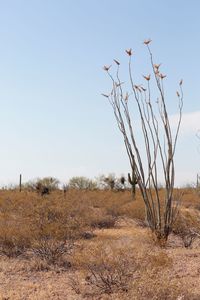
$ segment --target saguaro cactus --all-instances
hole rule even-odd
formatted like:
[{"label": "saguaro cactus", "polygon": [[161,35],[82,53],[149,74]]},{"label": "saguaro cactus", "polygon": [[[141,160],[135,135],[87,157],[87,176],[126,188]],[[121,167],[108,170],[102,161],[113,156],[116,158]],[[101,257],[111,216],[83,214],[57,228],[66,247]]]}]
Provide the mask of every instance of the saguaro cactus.
[{"label": "saguaro cactus", "polygon": [[128,175],[128,180],[131,186],[131,192],[133,200],[135,199],[136,191],[136,189],[137,179],[135,175],[134,170],[132,170],[132,174],[131,176],[129,172]]}]

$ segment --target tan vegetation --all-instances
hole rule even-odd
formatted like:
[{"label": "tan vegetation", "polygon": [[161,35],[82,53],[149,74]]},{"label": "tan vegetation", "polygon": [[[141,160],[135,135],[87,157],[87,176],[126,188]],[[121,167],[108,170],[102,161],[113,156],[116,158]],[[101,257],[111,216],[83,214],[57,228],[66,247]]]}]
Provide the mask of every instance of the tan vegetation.
[{"label": "tan vegetation", "polygon": [[[72,190],[68,189],[66,193],[58,190],[53,191],[48,195],[41,195],[36,192],[22,191],[0,191],[0,258],[1,262],[0,275],[0,299],[160,299],[199,299],[200,295],[199,284],[200,242],[200,226],[199,195],[192,189],[183,190],[183,199],[175,225],[167,243],[160,244],[152,239],[151,233],[145,221],[144,205],[140,193],[136,193],[136,200],[132,200],[131,191]],[[165,192],[161,188],[160,197]]]}]

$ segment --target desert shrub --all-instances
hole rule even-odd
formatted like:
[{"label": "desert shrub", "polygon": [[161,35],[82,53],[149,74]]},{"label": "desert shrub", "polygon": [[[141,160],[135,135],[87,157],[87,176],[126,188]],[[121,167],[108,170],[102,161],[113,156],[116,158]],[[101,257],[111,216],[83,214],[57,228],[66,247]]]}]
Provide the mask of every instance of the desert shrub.
[{"label": "desert shrub", "polygon": [[[0,199],[0,252],[5,255],[12,256],[16,256],[21,254],[25,251],[30,248],[34,241],[39,241],[53,239],[59,242],[59,243],[67,240],[72,242],[77,239],[83,237],[82,233],[89,230],[88,219],[87,221],[81,216],[82,210],[78,204],[79,197],[73,204],[73,196],[72,198],[72,202],[65,202],[61,201],[62,194],[53,194],[49,196],[49,199],[43,198],[38,201],[38,195],[34,193],[28,194],[22,191],[21,195],[13,193],[12,199]],[[87,210],[86,205],[83,209]]]},{"label": "desert shrub", "polygon": [[69,285],[70,287],[77,295],[84,294],[84,286],[83,286],[81,277],[79,276],[74,272],[72,276],[71,274],[69,277]]},{"label": "desert shrub", "polygon": [[90,231],[86,231],[82,233],[81,236],[82,238],[88,240],[93,238],[97,236],[92,232]]},{"label": "desert shrub", "polygon": [[[95,228],[112,228],[115,224],[116,217],[122,215],[126,216],[132,211],[138,215],[137,208],[130,210],[130,193],[126,191],[120,195],[110,191],[89,191],[69,190],[66,202],[62,192],[56,191],[50,194],[48,197],[39,198],[37,193],[24,191],[20,193],[16,191],[0,191],[0,241],[6,240],[5,245],[13,245],[13,250],[16,244],[20,245],[25,244],[19,249],[28,249],[31,241],[51,238],[59,241],[80,239],[85,237],[84,233],[88,232],[92,233]],[[134,201],[133,208],[137,205],[138,201]],[[138,211],[140,211],[141,204],[138,204]],[[15,236],[15,241],[12,240]]]},{"label": "desert shrub", "polygon": [[68,187],[72,189],[85,190],[93,190],[97,188],[97,184],[92,180],[88,178],[81,176],[79,177],[73,177],[69,180]]},{"label": "desert shrub", "polygon": [[98,229],[107,228],[113,228],[115,226],[116,218],[112,216],[108,215],[104,216],[103,216],[100,218],[93,219],[92,223],[91,221],[91,226],[95,228],[100,228]]},{"label": "desert shrub", "polygon": [[109,174],[108,176],[101,175],[103,176],[100,177],[102,182],[102,187],[104,183],[104,187],[105,189],[109,189],[111,190],[115,189],[117,183],[117,179],[115,175],[116,174],[111,174],[113,173]]},{"label": "desert shrub", "polygon": [[115,186],[116,178],[115,174],[112,174],[112,173],[107,176],[103,175],[101,175],[96,178],[97,186],[100,190],[113,190]]},{"label": "desert shrub", "polygon": [[30,243],[31,235],[28,235],[29,231],[28,228],[24,228],[22,224],[21,225],[16,223],[12,224],[11,222],[10,225],[3,223],[1,224],[0,231],[0,254],[9,257],[16,257],[22,254],[30,247]]},{"label": "desert shrub", "polygon": [[81,222],[82,230],[84,226],[85,228],[84,232],[88,226],[88,231],[92,231],[96,228],[110,228],[114,227],[116,218],[111,215],[107,214],[107,209],[104,207],[93,207],[92,205],[86,204],[82,202],[82,205],[80,205],[74,209],[71,215],[74,218],[76,218]]},{"label": "desert shrub", "polygon": [[30,181],[24,185],[24,188],[29,190],[32,191],[37,191],[44,195],[45,190],[47,194],[48,193],[50,192],[58,189],[59,181],[59,180],[53,177],[45,177],[43,178],[37,178],[36,180]]},{"label": "desert shrub", "polygon": [[[63,255],[65,254],[69,256],[72,252],[73,247],[73,243],[70,241],[65,241],[65,242],[54,240],[56,239],[41,239],[43,240],[38,240],[33,243],[32,247],[32,251],[35,255],[48,264],[58,264],[62,262],[63,264]],[[66,266],[70,266],[70,262],[66,262]]]},{"label": "desert shrub", "polygon": [[181,238],[183,243],[184,247],[188,248],[192,246],[192,244],[196,238],[200,237],[200,222],[199,218],[194,211],[190,210],[182,210],[179,215],[174,225],[173,232],[175,234]]},{"label": "desert shrub", "polygon": [[129,288],[133,276],[137,269],[137,265],[135,260],[133,256],[127,251],[118,248],[110,244],[105,245],[104,243],[100,243],[88,251],[85,250],[80,256],[76,257],[76,262],[82,270],[84,270],[85,285],[94,293],[98,295],[101,294],[110,294],[118,292],[127,292]]},{"label": "desert shrub", "polygon": [[123,291],[127,292],[128,290],[129,280],[132,274],[128,269],[128,265],[126,261],[122,260],[120,260],[116,266],[115,262],[113,266],[113,264],[104,263],[106,262],[102,261],[101,265],[93,264],[88,265],[88,274],[85,279],[88,285],[95,287],[99,290],[100,293],[105,293],[110,294],[119,291]]},{"label": "desert shrub", "polygon": [[71,207],[61,205],[61,203],[51,202],[49,203],[48,199],[44,199],[40,203],[33,207],[31,214],[29,218],[31,222],[32,231],[34,232],[36,237],[41,238],[54,238],[60,240],[64,240],[75,239],[80,237],[82,231],[85,229],[84,224],[82,224],[82,220],[81,216],[75,214]]},{"label": "desert shrub", "polygon": [[114,173],[111,173],[106,176],[104,175],[100,175],[100,176],[96,178],[98,188],[101,190],[122,191],[124,191],[126,186],[125,187],[126,179],[122,174],[122,176],[118,178]]},{"label": "desert shrub", "polygon": [[[111,228],[115,226],[115,221],[118,216],[126,216],[139,219],[143,218],[144,214],[143,205],[139,198],[133,203],[131,200],[130,192],[126,191],[120,194],[110,191],[94,191],[68,190],[66,200],[62,192],[56,191],[52,192],[48,197],[40,197],[34,192],[23,191],[20,193],[16,191],[0,191],[0,240],[6,235],[7,240],[13,237],[18,239],[18,244],[41,239],[50,238],[61,241],[73,239],[74,240],[85,238],[84,232],[92,232],[97,228]],[[29,247],[27,244],[24,249]]]},{"label": "desert shrub", "polygon": [[9,258],[17,257],[22,254],[23,254],[26,249],[25,243],[23,243],[22,239],[20,242],[14,237],[8,238],[4,237],[6,238],[0,240],[0,254],[3,255],[7,256]]},{"label": "desert shrub", "polygon": [[11,206],[8,205],[7,210],[3,210],[2,206],[1,208],[0,219],[0,254],[6,256],[10,258],[12,257],[16,257],[22,254],[28,249],[30,245],[31,235],[29,231],[29,225],[24,226],[23,222],[20,218],[16,218],[16,216],[13,212],[15,205]]}]

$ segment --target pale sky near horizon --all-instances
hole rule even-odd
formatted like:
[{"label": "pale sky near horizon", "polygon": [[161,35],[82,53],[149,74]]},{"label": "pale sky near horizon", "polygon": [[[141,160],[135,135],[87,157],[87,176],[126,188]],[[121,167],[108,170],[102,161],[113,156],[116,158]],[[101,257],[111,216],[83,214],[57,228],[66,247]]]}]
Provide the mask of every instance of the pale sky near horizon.
[{"label": "pale sky near horizon", "polygon": [[9,0],[0,2],[0,104],[0,129],[1,135],[0,158],[0,185],[18,182],[19,174],[22,173],[25,181],[38,177],[53,176],[64,182],[73,176],[85,176],[93,178],[101,174],[113,173],[126,175],[130,170],[122,138],[116,125],[111,108],[101,94],[109,91],[110,83],[101,66],[112,64],[113,58],[119,59],[125,67],[128,60],[124,50],[131,47],[134,52],[134,67],[137,78],[141,77],[149,67],[148,54],[142,42],[147,38],[153,39],[151,47],[157,60],[162,63],[163,72],[167,74],[166,83],[168,107],[170,116],[176,114],[175,94],[179,80],[183,77],[184,103],[184,115],[176,155],[176,185],[195,182],[197,172],[200,172],[200,143],[195,135],[200,126],[200,62],[199,58],[200,48],[200,1],[196,0],[187,1],[171,0],[166,1],[130,0],[116,1],[110,0],[70,0]]}]

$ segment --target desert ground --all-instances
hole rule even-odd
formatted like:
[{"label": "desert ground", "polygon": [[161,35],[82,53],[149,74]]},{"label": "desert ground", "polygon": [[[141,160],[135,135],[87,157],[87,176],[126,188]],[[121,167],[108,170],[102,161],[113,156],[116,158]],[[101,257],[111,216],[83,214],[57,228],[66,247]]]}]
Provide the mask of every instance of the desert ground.
[{"label": "desert ground", "polygon": [[145,210],[139,191],[137,191],[136,199],[132,200],[130,191],[100,191],[68,190],[65,194],[61,191],[54,191],[47,195],[42,196],[35,192],[12,190],[0,190],[0,299],[8,300],[44,300],[117,299],[178,299],[200,299],[200,197],[197,189],[182,189],[183,196],[173,231],[166,243],[159,244],[156,240],[145,222]]}]

